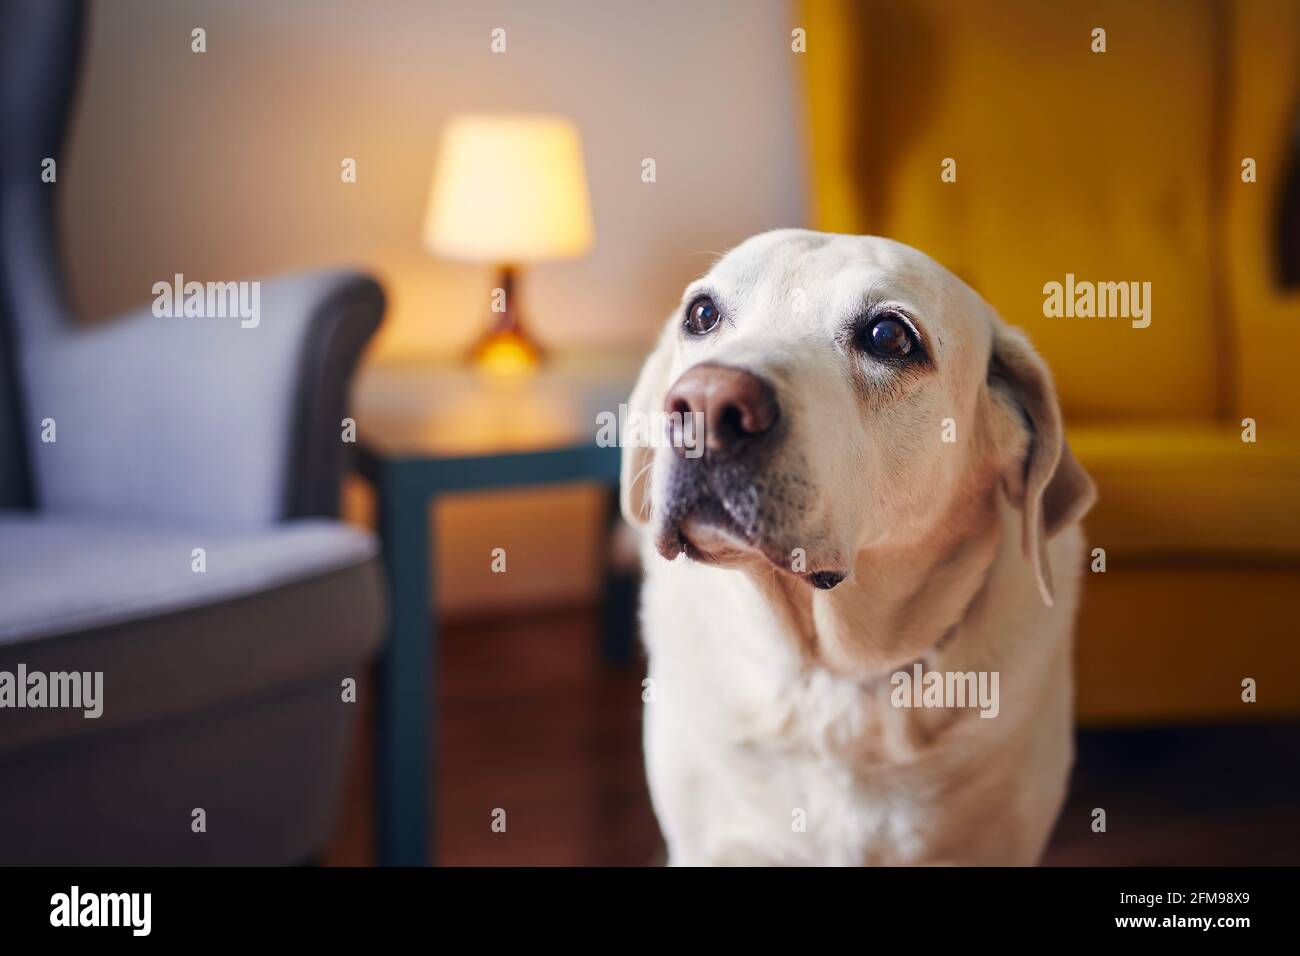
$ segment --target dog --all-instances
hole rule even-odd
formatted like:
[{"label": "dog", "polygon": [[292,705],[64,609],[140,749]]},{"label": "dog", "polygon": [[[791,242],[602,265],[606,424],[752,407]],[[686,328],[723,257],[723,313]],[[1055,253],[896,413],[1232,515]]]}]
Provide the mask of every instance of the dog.
[{"label": "dog", "polygon": [[[1031,865],[1038,861],[1062,806],[1072,761],[1072,633],[1086,547],[1079,521],[1095,500],[1094,485],[1068,448],[1050,371],[1023,334],[1010,326],[971,288],[924,253],[889,239],[786,229],[756,235],[724,255],[686,291],[645,363],[628,403],[631,411],[676,424],[692,415],[702,423],[703,454],[684,454],[680,440],[623,443],[621,511],[639,535],[645,572],[641,613],[648,663],[644,717],[644,762],[670,865]],[[995,676],[996,708],[920,705],[900,684],[924,673]]]}]

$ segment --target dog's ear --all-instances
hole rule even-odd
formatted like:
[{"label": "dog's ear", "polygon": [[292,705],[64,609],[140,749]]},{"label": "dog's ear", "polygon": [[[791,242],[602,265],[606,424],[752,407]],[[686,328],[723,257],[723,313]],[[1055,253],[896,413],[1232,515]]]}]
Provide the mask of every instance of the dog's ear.
[{"label": "dog's ear", "polygon": [[[621,436],[623,441],[620,476],[620,507],[625,520],[634,528],[641,529],[647,525],[650,514],[651,469],[655,450],[652,443],[644,440],[650,436],[637,434],[635,429],[634,434]],[[655,347],[644,363],[628,402],[628,418],[638,414],[642,421],[651,421],[654,414],[662,412],[666,393],[668,389],[673,353],[675,324],[670,322],[661,335]]]},{"label": "dog's ear", "polygon": [[1022,510],[1022,551],[1032,565],[1042,599],[1049,608],[1053,603],[1053,586],[1045,542],[1062,528],[1083,517],[1097,498],[1093,482],[1076,460],[1065,439],[1062,418],[1050,370],[1021,332],[995,319],[993,347],[988,372],[989,391],[1023,424],[1010,430],[1017,437],[1001,442],[1004,459],[1003,485],[1010,500]]}]

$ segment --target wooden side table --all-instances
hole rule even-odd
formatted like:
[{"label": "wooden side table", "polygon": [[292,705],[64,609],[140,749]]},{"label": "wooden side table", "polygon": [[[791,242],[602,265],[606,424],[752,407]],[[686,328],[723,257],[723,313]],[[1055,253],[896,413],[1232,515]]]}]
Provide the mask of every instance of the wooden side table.
[{"label": "wooden side table", "polygon": [[[389,637],[377,667],[375,726],[375,789],[377,860],[382,865],[425,865],[434,857],[435,812],[438,626],[431,600],[431,504],[442,494],[584,481],[606,484],[611,496],[610,515],[616,517],[620,449],[596,445],[600,412],[616,414],[633,387],[642,352],[558,354],[525,378],[496,379],[462,364],[374,364],[361,369],[352,397],[359,442],[358,470],[375,488],[389,599]],[[633,640],[633,584],[625,580],[607,581],[604,649],[608,658],[630,658]]]}]

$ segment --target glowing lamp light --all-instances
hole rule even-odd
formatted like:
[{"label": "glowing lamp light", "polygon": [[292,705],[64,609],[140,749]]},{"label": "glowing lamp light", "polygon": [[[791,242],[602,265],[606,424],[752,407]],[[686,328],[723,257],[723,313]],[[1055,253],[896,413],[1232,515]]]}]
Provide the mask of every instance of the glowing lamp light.
[{"label": "glowing lamp light", "polygon": [[503,370],[533,367],[541,356],[541,348],[525,333],[516,295],[518,268],[525,264],[582,256],[592,245],[593,229],[580,137],[573,123],[562,117],[532,114],[472,114],[455,116],[445,126],[438,149],[423,231],[424,246],[435,255],[456,260],[487,263],[498,266],[502,301],[493,314],[492,326],[474,346],[470,355],[478,364]]}]

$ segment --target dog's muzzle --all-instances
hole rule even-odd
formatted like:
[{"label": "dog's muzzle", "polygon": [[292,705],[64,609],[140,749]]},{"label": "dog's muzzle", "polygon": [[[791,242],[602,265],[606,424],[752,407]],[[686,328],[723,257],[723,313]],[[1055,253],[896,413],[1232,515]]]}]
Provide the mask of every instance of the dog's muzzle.
[{"label": "dog's muzzle", "polygon": [[[791,572],[790,555],[782,542],[792,502],[789,486],[772,467],[776,449],[781,445],[782,417],[776,391],[768,381],[744,369],[706,361],[690,368],[670,388],[664,401],[675,455],[667,487],[663,521],[656,544],[661,554],[670,560],[683,552],[695,560],[710,560],[686,531],[690,526],[719,529],[777,567]],[[845,576],[844,572],[823,570],[802,574],[813,587],[825,590],[835,587]]]}]

